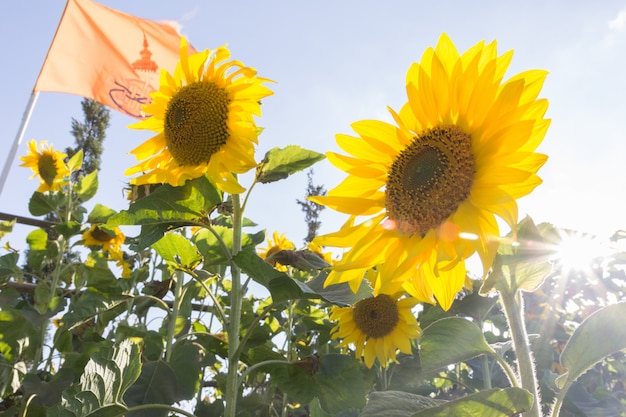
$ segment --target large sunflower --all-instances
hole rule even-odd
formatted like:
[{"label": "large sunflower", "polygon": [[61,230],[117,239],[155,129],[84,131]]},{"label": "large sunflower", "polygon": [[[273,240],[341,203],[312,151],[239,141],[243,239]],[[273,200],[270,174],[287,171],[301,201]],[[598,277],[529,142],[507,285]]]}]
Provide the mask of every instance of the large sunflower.
[{"label": "large sunflower", "polygon": [[377,358],[382,366],[386,367],[389,361],[396,359],[397,350],[407,354],[411,354],[411,340],[421,336],[421,331],[414,314],[410,311],[418,302],[415,298],[399,298],[399,294],[393,295],[381,293],[376,296],[360,300],[352,307],[333,307],[329,318],[338,322],[333,330],[332,337],[336,339],[341,339],[340,346],[354,345],[356,358],[363,358],[366,365],[371,368]]},{"label": "large sunflower", "polygon": [[28,155],[19,158],[24,162],[19,166],[26,167],[30,167],[34,173],[31,178],[38,176],[40,179],[40,185],[37,192],[58,191],[63,184],[67,183],[68,177],[70,173],[64,161],[67,156],[66,154],[53,149],[52,145],[48,146],[46,141],[40,142],[40,151],[35,140],[31,140],[28,144],[29,150]]},{"label": "large sunflower", "polygon": [[340,261],[335,263],[326,284],[348,282],[356,290],[367,268],[380,264],[382,279],[392,281],[419,299],[437,300],[445,310],[449,308],[457,292],[462,288],[466,273],[464,260],[478,252],[486,274],[492,264],[500,231],[495,216],[502,218],[511,228],[517,223],[518,213],[516,199],[530,193],[542,181],[536,174],[548,157],[534,152],[544,137],[550,122],[544,118],[548,105],[546,100],[537,98],[547,73],[541,70],[527,71],[502,81],[512,56],[512,51],[497,56],[496,44],[480,42],[461,55],[447,35],[442,34],[436,47],[427,49],[420,63],[414,63],[408,71],[406,83],[408,101],[398,113],[390,110],[396,125],[378,121],[361,121],[351,125],[359,137],[337,135],[337,144],[352,156],[328,152],[327,157],[334,165],[348,173],[348,177],[326,196],[310,197],[314,201],[352,216],[338,232],[318,237],[314,243],[348,249]]},{"label": "large sunflower", "polygon": [[227,61],[231,54],[225,46],[212,51],[207,50],[189,55],[187,43],[184,36],[181,40],[180,59],[173,75],[162,70],[159,90],[151,94],[152,102],[143,109],[152,116],[129,127],[139,129],[146,129],[158,132],[155,136],[131,151],[140,163],[126,171],[126,175],[141,174],[131,180],[131,184],[167,183],[174,186],[183,185],[186,180],[206,175],[220,189],[229,193],[241,193],[244,189],[234,175],[244,173],[256,166],[254,149],[259,131],[253,116],[261,116],[260,100],[274,93],[261,83],[271,81],[256,76],[256,71],[235,60]]}]

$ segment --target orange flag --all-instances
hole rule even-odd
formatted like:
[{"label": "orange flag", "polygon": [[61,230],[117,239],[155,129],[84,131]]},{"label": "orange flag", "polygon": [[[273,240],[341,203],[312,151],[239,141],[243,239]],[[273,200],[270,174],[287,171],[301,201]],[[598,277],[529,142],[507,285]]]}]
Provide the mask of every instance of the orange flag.
[{"label": "orange flag", "polygon": [[142,118],[142,105],[150,102],[149,92],[159,89],[159,68],[173,72],[179,59],[180,35],[172,25],[143,19],[109,8],[89,0],[68,0],[66,7],[34,88],[34,92],[43,91],[75,94],[92,99],[133,117]]}]

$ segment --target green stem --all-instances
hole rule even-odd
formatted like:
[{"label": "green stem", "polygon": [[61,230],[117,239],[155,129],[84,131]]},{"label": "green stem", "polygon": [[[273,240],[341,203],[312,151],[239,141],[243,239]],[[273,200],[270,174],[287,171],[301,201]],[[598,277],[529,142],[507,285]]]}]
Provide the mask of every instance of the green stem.
[{"label": "green stem", "polygon": [[238,385],[242,384],[246,376],[255,370],[261,367],[268,365],[276,364],[285,365],[290,365],[291,363],[290,361],[279,359],[273,359],[271,360],[267,360],[259,362],[249,367],[244,371],[242,373],[238,380]]},{"label": "green stem", "polygon": [[524,309],[521,292],[517,291],[513,294],[505,291],[499,291],[500,297],[510,330],[518,365],[518,371],[522,388],[527,390],[533,395],[534,401],[530,410],[524,414],[527,417],[540,417],[540,395],[538,383],[535,374],[534,362],[526,329],[524,319]]},{"label": "green stem", "polygon": [[176,271],[175,274],[174,293],[174,297],[172,310],[169,316],[168,326],[167,330],[165,360],[169,363],[172,353],[172,347],[174,340],[176,328],[177,320],[179,312],[182,292],[184,274],[180,271]]},{"label": "green stem", "polygon": [[481,362],[483,374],[483,378],[484,388],[487,390],[492,388],[491,373],[491,368],[489,365],[489,359],[487,355],[482,355],[481,358]]},{"label": "green stem", "polygon": [[[239,389],[238,382],[239,350],[240,325],[243,294],[241,284],[241,272],[237,265],[231,260],[230,264],[232,284],[230,300],[231,301],[229,322],[228,323],[228,370],[226,383],[225,402],[225,417],[235,417],[237,406],[237,402]],[[231,252],[231,256],[235,256],[241,249],[243,211],[240,202],[240,196],[236,194],[231,195],[233,203],[233,238]]]},{"label": "green stem", "polygon": [[514,371],[507,362],[503,358],[496,354],[493,357],[503,370],[507,376],[510,383],[513,387],[520,387],[520,386]]}]

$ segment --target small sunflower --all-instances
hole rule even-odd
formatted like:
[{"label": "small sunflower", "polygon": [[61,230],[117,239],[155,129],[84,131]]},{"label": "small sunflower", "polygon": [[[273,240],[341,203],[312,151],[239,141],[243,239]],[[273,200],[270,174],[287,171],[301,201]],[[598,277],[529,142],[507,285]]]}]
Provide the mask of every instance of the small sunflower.
[{"label": "small sunflower", "polygon": [[272,94],[271,90],[261,84],[270,80],[256,76],[256,69],[245,67],[241,62],[234,60],[227,61],[231,54],[225,46],[212,51],[207,50],[189,55],[186,39],[181,37],[180,60],[173,75],[162,70],[159,90],[151,94],[152,102],[144,107],[144,111],[152,116],[129,127],[152,130],[157,134],[130,152],[141,162],[126,171],[126,175],[142,174],[130,180],[132,185],[167,183],[173,186],[183,185],[186,180],[206,175],[220,190],[230,193],[241,193],[244,189],[234,175],[244,173],[257,165],[254,158],[254,149],[259,131],[253,116],[261,116],[260,100]]},{"label": "small sunflower", "polygon": [[125,240],[125,236],[120,229],[116,227],[109,229],[96,224],[93,224],[90,229],[83,233],[84,245],[90,247],[97,246],[97,247],[101,246],[103,251],[112,254],[120,253],[121,247]]},{"label": "small sunflower", "polygon": [[52,145],[48,146],[46,141],[40,142],[40,150],[38,149],[36,140],[33,140],[28,143],[29,151],[27,155],[19,158],[24,162],[19,166],[26,167],[30,167],[34,173],[31,178],[38,176],[40,179],[40,185],[37,192],[58,191],[64,183],[65,184],[70,173],[64,161],[67,156],[66,154],[53,149]]},{"label": "small sunflower", "polygon": [[125,242],[125,236],[120,229],[116,227],[109,229],[96,224],[93,224],[90,229],[83,233],[84,245],[93,249],[102,247],[101,248],[103,252],[109,254],[111,260],[116,261],[116,265],[122,269],[122,278],[129,278],[131,273],[131,265],[124,260],[124,255],[121,249],[122,244]]},{"label": "small sunflower", "polygon": [[314,243],[310,242],[307,245],[307,249],[319,256],[322,260],[324,260],[327,264],[332,265],[333,261],[333,256],[332,252],[324,252],[323,247]]},{"label": "small sunflower", "polygon": [[360,300],[352,307],[333,307],[330,316],[331,320],[337,321],[337,326],[333,329],[332,338],[341,340],[339,346],[355,345],[355,356],[363,359],[367,367],[371,368],[376,358],[384,368],[390,360],[395,361],[397,350],[407,354],[411,354],[411,340],[421,336],[421,330],[414,315],[411,310],[418,302],[415,298],[399,298],[398,294],[392,295],[381,293],[376,296]]},{"label": "small sunflower", "polygon": [[[545,136],[550,121],[544,118],[548,105],[546,100],[537,98],[547,73],[541,70],[530,70],[502,81],[512,56],[512,50],[498,56],[495,43],[480,42],[461,55],[447,35],[442,34],[436,47],[425,50],[420,63],[414,63],[408,71],[406,83],[408,101],[397,113],[390,109],[395,125],[379,121],[361,121],[351,125],[359,137],[337,134],[337,144],[351,156],[327,153],[330,161],[348,174],[347,178],[325,196],[310,197],[312,201],[351,215],[345,225],[337,232],[318,237],[314,242],[321,245],[348,248],[341,260],[335,263],[326,284],[349,282],[353,289],[358,288],[365,270],[380,264],[383,279],[392,280],[419,299],[429,296],[431,302],[438,301],[445,310],[449,308],[456,294],[462,287],[466,276],[465,259],[477,252],[487,273],[495,257],[500,230],[495,216],[501,217],[513,229],[518,217],[517,199],[529,193],[542,182],[536,174],[548,157],[534,152]],[[358,216],[366,216],[359,224]]]},{"label": "small sunflower", "polygon": [[295,250],[295,244],[286,238],[285,238],[284,234],[280,234],[275,230],[273,234],[273,239],[269,238],[267,240],[268,244],[266,248],[261,248],[257,251],[259,256],[260,257],[265,260],[273,266],[278,270],[283,272],[287,270],[287,267],[277,262],[273,259],[273,255],[282,250]]}]

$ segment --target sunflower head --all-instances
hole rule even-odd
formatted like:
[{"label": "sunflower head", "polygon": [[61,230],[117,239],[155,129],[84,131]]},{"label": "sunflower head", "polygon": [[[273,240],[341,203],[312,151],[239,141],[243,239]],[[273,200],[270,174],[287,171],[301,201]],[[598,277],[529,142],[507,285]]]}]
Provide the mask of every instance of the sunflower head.
[{"label": "sunflower head", "polygon": [[273,259],[273,255],[282,250],[295,250],[295,245],[282,234],[275,230],[273,234],[273,239],[268,237],[267,242],[267,247],[263,248],[260,248],[257,252],[260,257],[280,271],[286,271],[287,267],[277,262]]},{"label": "sunflower head", "polygon": [[120,253],[121,247],[125,240],[125,236],[118,227],[110,228],[106,228],[100,225],[94,224],[83,234],[84,245],[88,247],[102,247],[102,251],[114,254]]},{"label": "sunflower head", "polygon": [[513,52],[498,55],[495,42],[488,44],[481,42],[461,54],[446,34],[442,34],[435,48],[427,48],[420,62],[412,63],[406,78],[407,103],[397,112],[391,111],[395,124],[372,120],[353,123],[356,136],[337,134],[337,143],[348,155],[328,153],[328,159],[349,176],[326,196],[310,197],[312,201],[352,215],[340,231],[319,237],[313,242],[320,245],[347,248],[344,256],[333,265],[326,284],[349,282],[354,290],[367,270],[378,265],[382,279],[425,301],[436,300],[447,310],[466,277],[465,259],[476,253],[481,259],[486,275],[495,257],[500,232],[496,216],[502,219],[512,228],[516,226],[518,214],[517,199],[530,193],[542,181],[536,174],[548,157],[535,152],[545,135],[550,121],[544,118],[549,103],[538,97],[547,72],[539,70],[530,70],[503,80]]},{"label": "sunflower head", "polygon": [[19,158],[24,162],[19,166],[30,167],[34,173],[31,178],[38,176],[40,180],[40,185],[37,192],[58,191],[68,181],[68,177],[70,173],[64,161],[67,155],[59,151],[55,151],[52,146],[48,146],[47,142],[43,141],[39,144],[40,149],[38,149],[37,142],[33,140],[28,143],[29,151],[27,155]]},{"label": "sunflower head", "polygon": [[384,368],[391,360],[395,361],[397,350],[407,354],[411,354],[411,340],[421,336],[421,330],[411,309],[417,304],[417,300],[410,298],[398,299],[398,295],[390,295],[381,293],[375,296],[361,300],[351,307],[333,307],[330,318],[337,321],[337,325],[333,330],[332,338],[341,339],[340,345],[345,346],[349,344],[354,345],[356,356],[363,359],[366,365],[371,368],[376,358]]},{"label": "sunflower head", "polygon": [[143,110],[152,116],[129,127],[139,129],[150,129],[158,134],[130,152],[141,162],[126,171],[126,175],[141,174],[130,181],[133,185],[165,183],[175,186],[183,185],[186,180],[206,175],[220,190],[230,193],[240,193],[244,190],[236,178],[236,174],[244,173],[256,166],[254,148],[260,130],[255,123],[254,116],[261,116],[260,100],[274,93],[262,84],[271,80],[258,77],[255,70],[235,60],[229,60],[230,52],[225,46],[189,55],[187,43],[184,36],[181,40],[180,60],[173,74],[162,70],[159,90],[151,94],[152,100]]}]

